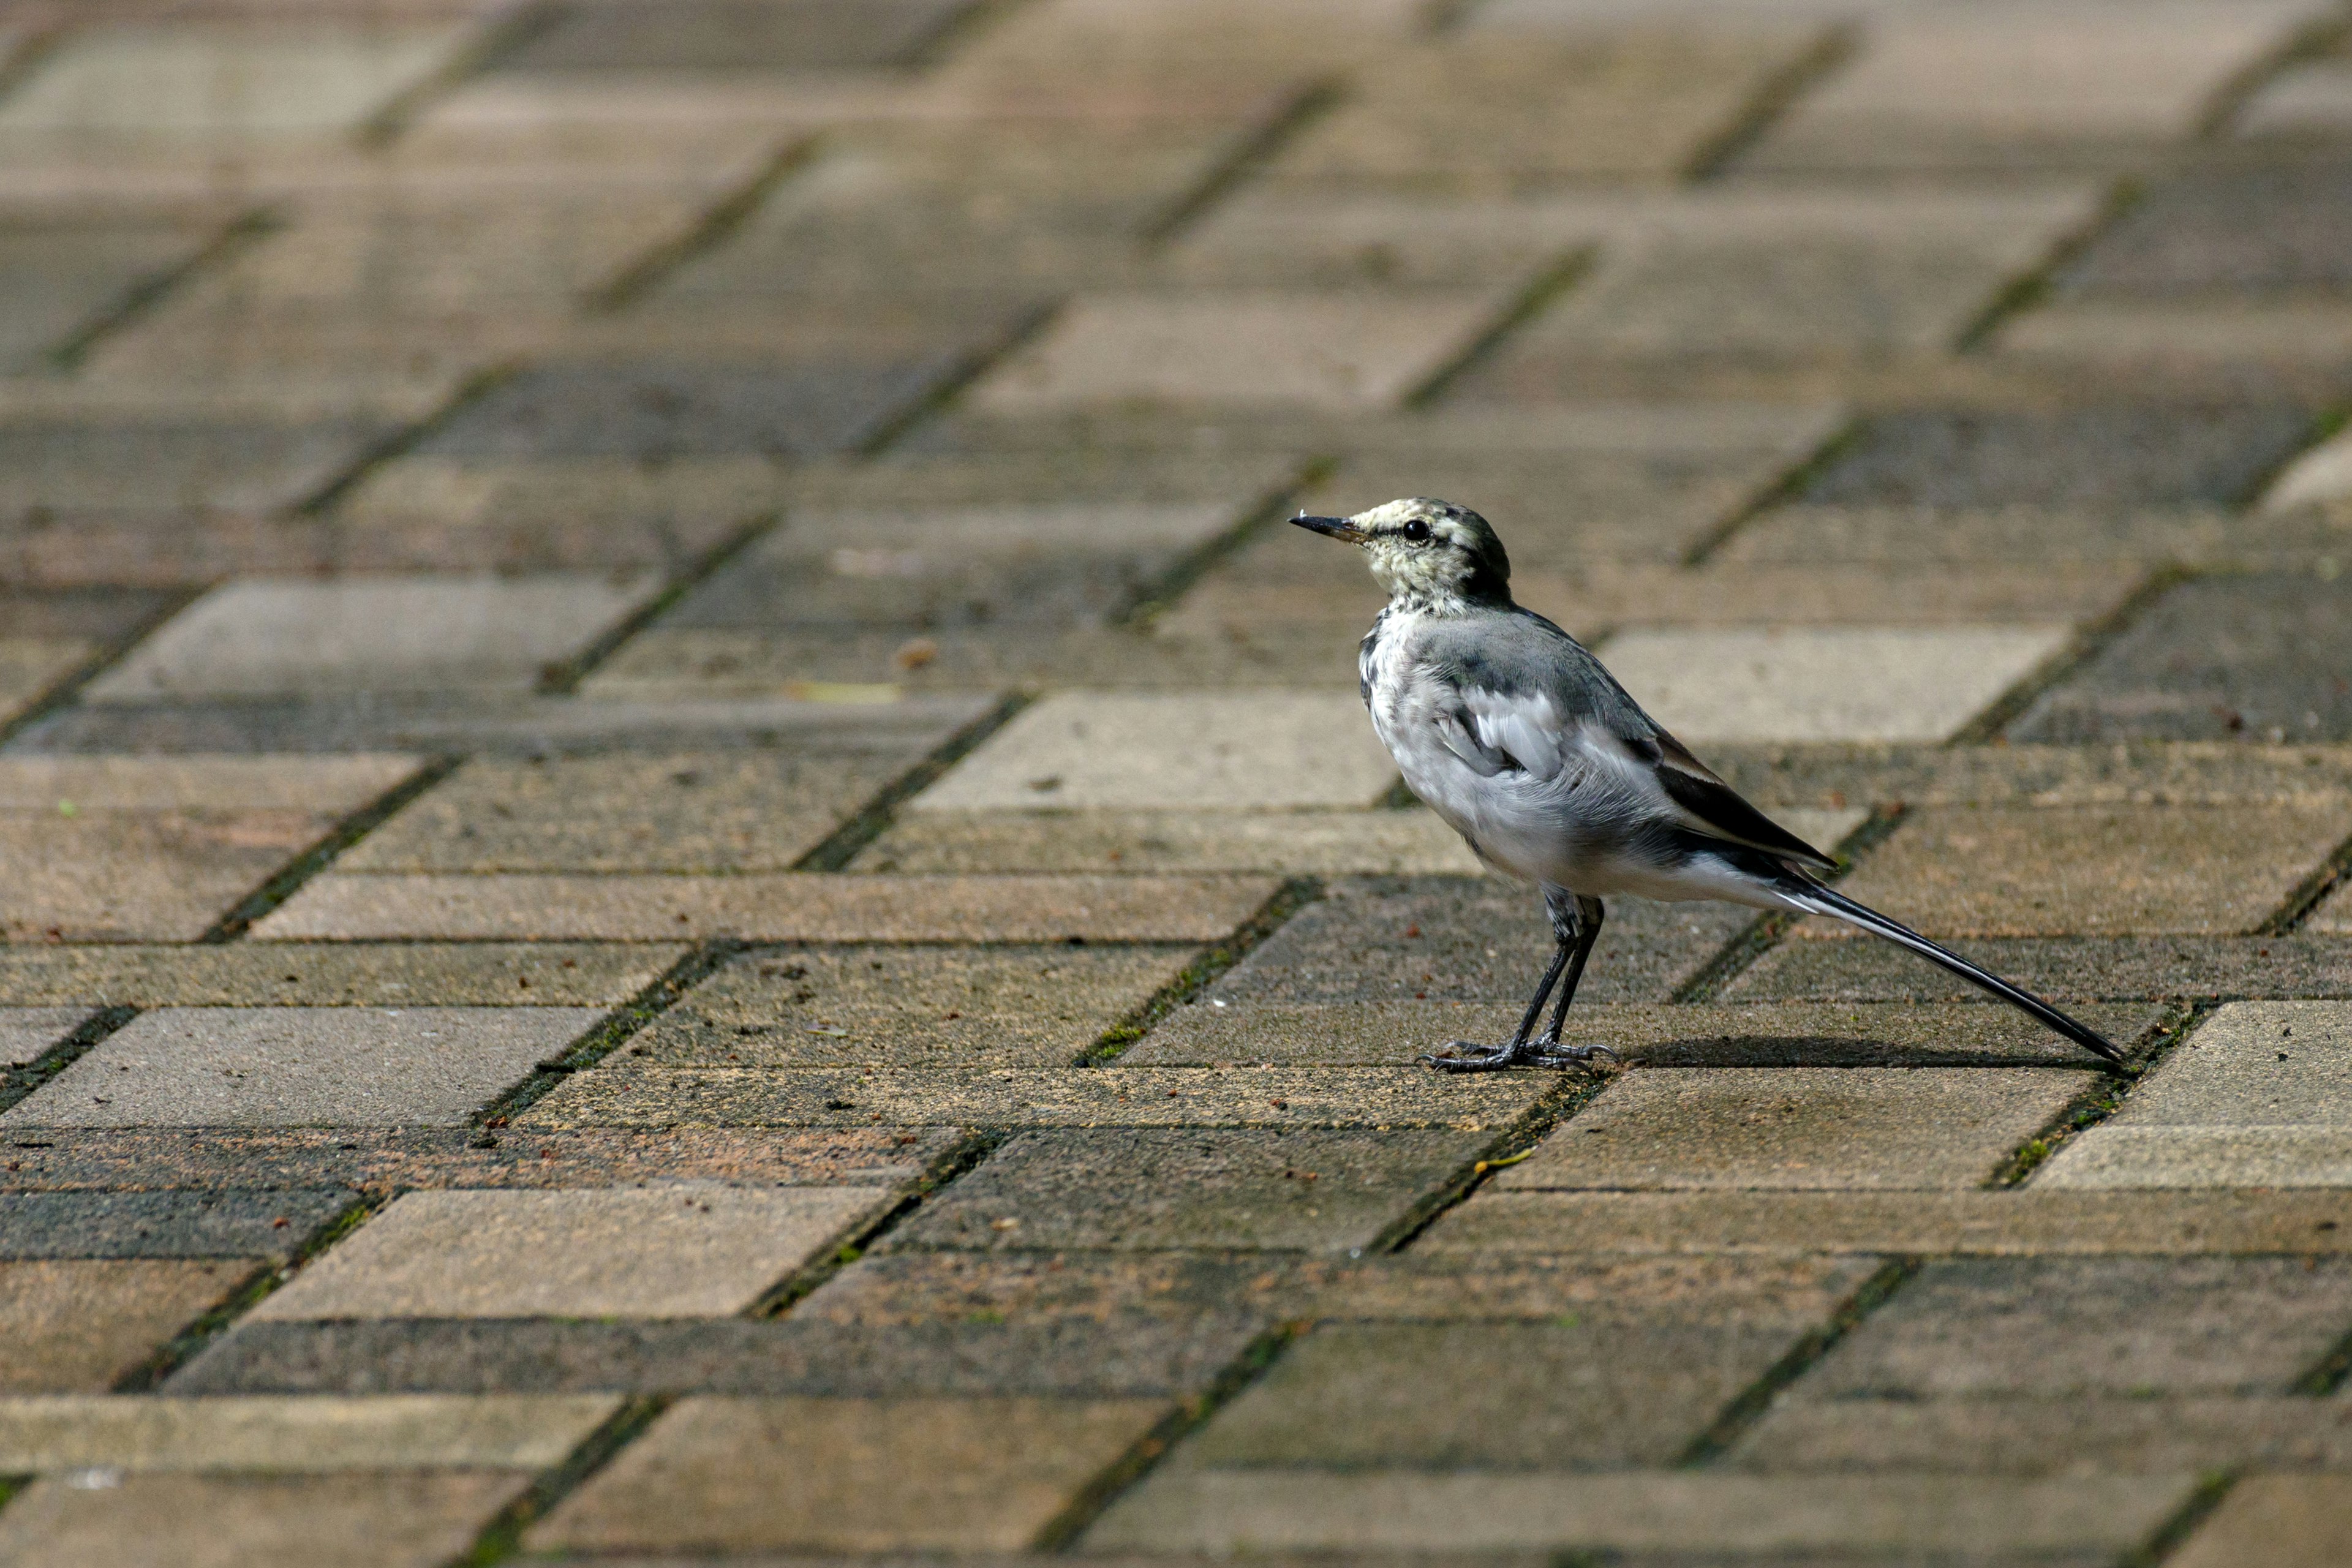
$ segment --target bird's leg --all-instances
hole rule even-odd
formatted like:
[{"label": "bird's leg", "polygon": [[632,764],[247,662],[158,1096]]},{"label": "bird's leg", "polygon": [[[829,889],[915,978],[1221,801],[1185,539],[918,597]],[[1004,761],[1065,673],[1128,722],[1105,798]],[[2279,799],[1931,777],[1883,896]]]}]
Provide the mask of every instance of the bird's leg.
[{"label": "bird's leg", "polygon": [[1558,944],[1538,986],[1511,1039],[1502,1045],[1486,1046],[1465,1041],[1453,1041],[1446,1048],[1446,1054],[1429,1053],[1418,1057],[1418,1061],[1442,1071],[1457,1072],[1493,1070],[1522,1064],[1528,1038],[1553,988],[1569,964],[1571,946],[1564,939]]},{"label": "bird's leg", "polygon": [[[1568,920],[1573,932],[1574,947],[1547,1028],[1528,1048],[1525,1058],[1539,1066],[1585,1065],[1600,1055],[1617,1060],[1617,1053],[1604,1046],[1563,1047],[1559,1042],[1564,1021],[1605,918],[1605,910],[1600,899],[1576,894]],[[1558,918],[1560,907],[1547,900]]]}]

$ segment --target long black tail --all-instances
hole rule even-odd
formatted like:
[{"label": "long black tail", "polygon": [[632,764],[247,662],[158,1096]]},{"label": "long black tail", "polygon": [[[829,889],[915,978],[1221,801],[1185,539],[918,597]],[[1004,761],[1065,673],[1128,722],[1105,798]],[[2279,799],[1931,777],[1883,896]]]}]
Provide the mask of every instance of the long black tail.
[{"label": "long black tail", "polygon": [[1777,889],[1793,904],[1811,912],[1832,916],[1906,947],[2011,1005],[2110,1062],[2123,1063],[2123,1053],[2103,1036],[2037,996],[1971,963],[1916,932],[1871,909],[1811,879],[1783,879]]}]

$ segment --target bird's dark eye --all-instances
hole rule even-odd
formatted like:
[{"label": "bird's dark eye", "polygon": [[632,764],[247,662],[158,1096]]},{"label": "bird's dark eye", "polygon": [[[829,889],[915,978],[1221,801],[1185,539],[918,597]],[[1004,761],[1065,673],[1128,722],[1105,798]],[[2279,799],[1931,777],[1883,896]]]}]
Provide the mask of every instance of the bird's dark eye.
[{"label": "bird's dark eye", "polygon": [[1406,522],[1402,531],[1402,535],[1407,541],[1417,543],[1428,542],[1432,536],[1431,527],[1425,521],[1415,519]]}]

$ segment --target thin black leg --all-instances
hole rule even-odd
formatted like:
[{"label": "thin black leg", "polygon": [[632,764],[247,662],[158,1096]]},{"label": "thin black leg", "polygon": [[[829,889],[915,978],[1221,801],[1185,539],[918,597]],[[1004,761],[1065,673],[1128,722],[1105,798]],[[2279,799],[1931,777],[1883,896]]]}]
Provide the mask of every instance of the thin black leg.
[{"label": "thin black leg", "polygon": [[1575,995],[1591,952],[1599,937],[1605,917],[1605,908],[1599,899],[1579,895],[1576,900],[1576,924],[1578,929],[1576,944],[1549,1025],[1537,1044],[1554,1047],[1559,1040],[1566,1016]]},{"label": "thin black leg", "polygon": [[[1563,1047],[1557,1041],[1591,950],[1599,936],[1605,912],[1600,900],[1547,888],[1545,903],[1556,934],[1556,951],[1512,1039],[1499,1046],[1482,1046],[1465,1041],[1453,1041],[1444,1053],[1424,1054],[1417,1059],[1444,1072],[1492,1071],[1513,1067],[1583,1065],[1598,1055],[1616,1056],[1605,1047]],[[1529,1035],[1556,985],[1559,987],[1558,1004],[1545,1035],[1530,1043]]]}]

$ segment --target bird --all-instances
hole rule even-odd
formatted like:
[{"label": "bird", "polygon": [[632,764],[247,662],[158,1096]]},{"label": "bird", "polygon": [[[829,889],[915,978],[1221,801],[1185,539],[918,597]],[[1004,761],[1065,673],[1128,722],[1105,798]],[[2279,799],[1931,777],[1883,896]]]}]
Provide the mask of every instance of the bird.
[{"label": "bird", "polygon": [[[1419,1060],[1446,1073],[1585,1066],[1612,1049],[1562,1043],[1560,1033],[1613,894],[1671,901],[1706,900],[1836,919],[1913,951],[2110,1062],[2121,1065],[2124,1054],[2100,1034],[2041,998],[1824,884],[1834,860],[1768,818],[1652,718],[1591,653],[1555,623],[1513,601],[1507,553],[1491,524],[1465,506],[1411,497],[1344,517],[1297,514],[1296,525],[1358,546],[1389,599],[1359,647],[1360,689],[1374,727],[1410,790],[1460,835],[1485,866],[1539,888],[1555,939],[1554,951],[1516,1032],[1500,1045],[1458,1041]],[[1555,987],[1558,1000],[1540,1036],[1533,1029]]]}]

